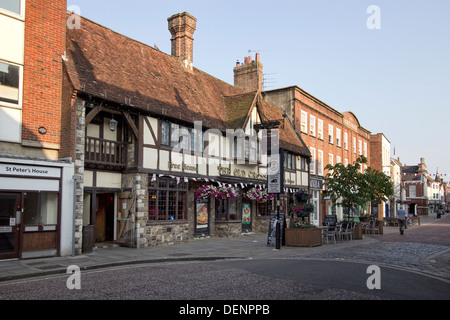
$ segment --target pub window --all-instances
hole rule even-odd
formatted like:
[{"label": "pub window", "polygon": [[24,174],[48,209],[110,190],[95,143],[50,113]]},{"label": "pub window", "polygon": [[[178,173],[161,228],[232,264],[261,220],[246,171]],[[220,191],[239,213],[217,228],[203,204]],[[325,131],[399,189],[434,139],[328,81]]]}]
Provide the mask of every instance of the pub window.
[{"label": "pub window", "polygon": [[301,157],[301,169],[302,171],[306,171],[307,169],[307,159],[305,157]]},{"label": "pub window", "polygon": [[170,144],[170,123],[166,121],[162,121],[161,124],[161,144],[167,146],[171,145]]},{"label": "pub window", "polygon": [[223,221],[237,221],[241,219],[241,210],[239,210],[241,202],[239,198],[233,198],[231,199],[216,199],[215,204],[216,220]]},{"label": "pub window", "polygon": [[0,102],[4,102],[13,104],[18,105],[19,103],[20,91],[20,87],[21,67],[14,65],[2,62],[0,62]]},{"label": "pub window", "polygon": [[287,152],[285,152],[284,157],[284,168],[286,169],[295,170],[296,168],[296,157],[294,154]]},{"label": "pub window", "polygon": [[271,200],[266,201],[268,202],[257,202],[256,209],[257,207],[257,213],[256,213],[258,217],[270,217],[271,213],[272,210],[276,210],[276,207],[274,203],[275,200],[273,199]]},{"label": "pub window", "polygon": [[163,178],[159,178],[158,180],[149,183],[149,206],[148,221],[162,221],[187,220],[187,197],[188,183],[182,182],[175,179]]}]

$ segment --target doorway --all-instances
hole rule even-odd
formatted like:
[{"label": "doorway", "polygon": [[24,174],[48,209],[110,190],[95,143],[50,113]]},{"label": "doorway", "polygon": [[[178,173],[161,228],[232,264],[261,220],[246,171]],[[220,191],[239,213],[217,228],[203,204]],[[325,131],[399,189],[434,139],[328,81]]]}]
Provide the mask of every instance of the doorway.
[{"label": "doorway", "polygon": [[21,195],[17,194],[1,193],[0,196],[0,260],[5,259],[14,259],[19,258],[20,225],[21,205],[20,203]]},{"label": "doorway", "polygon": [[114,193],[106,193],[104,194],[97,194],[97,210],[95,218],[95,242],[111,242],[115,240],[114,234],[115,230],[114,226],[115,216],[115,197]]}]

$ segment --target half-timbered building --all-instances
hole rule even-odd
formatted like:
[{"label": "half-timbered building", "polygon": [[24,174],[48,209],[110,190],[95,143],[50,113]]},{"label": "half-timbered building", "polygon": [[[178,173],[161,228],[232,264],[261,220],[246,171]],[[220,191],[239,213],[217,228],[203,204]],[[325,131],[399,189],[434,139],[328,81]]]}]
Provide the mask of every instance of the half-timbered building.
[{"label": "half-timbered building", "polygon": [[258,88],[249,92],[229,84],[193,67],[193,34],[196,28],[196,18],[185,12],[168,18],[172,44],[171,55],[120,34],[85,18],[80,18],[80,28],[68,29],[64,80],[63,109],[72,116],[65,118],[63,140],[72,141],[73,147],[67,150],[67,156],[75,159],[75,173],[78,177],[76,199],[76,248],[78,253],[82,251],[84,230],[93,225],[95,242],[110,241],[132,246],[149,246],[181,242],[197,236],[236,236],[244,232],[267,232],[270,213],[274,205],[266,196],[267,170],[267,154],[264,149],[264,132],[259,124],[274,122],[279,124],[279,147],[285,156],[284,194],[280,208],[286,210],[293,193],[309,187],[309,164],[310,152],[280,109],[264,101]]}]

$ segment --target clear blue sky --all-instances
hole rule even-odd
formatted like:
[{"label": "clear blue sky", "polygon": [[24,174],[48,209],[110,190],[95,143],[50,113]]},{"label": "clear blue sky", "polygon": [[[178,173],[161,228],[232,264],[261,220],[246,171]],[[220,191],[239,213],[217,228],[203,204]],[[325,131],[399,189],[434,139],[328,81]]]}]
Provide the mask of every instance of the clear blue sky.
[{"label": "clear blue sky", "polygon": [[[193,0],[188,1],[174,0],[159,1],[141,0],[68,0],[68,5],[79,5],[81,15],[120,33],[152,46],[156,44],[160,50],[170,54],[170,36],[166,19],[173,14],[187,11],[198,19],[194,40],[194,66],[228,83],[233,84],[233,68],[237,60],[243,61],[244,57],[256,54],[248,50],[260,52],[267,80],[266,89],[274,89],[293,85],[297,85],[339,111],[353,111],[363,127],[374,133],[383,132],[391,143],[392,156],[399,157],[401,162],[408,165],[418,164],[421,157],[425,157],[429,173],[446,173],[445,181],[450,180],[450,0],[294,0],[260,1],[246,0],[235,1]],[[369,30],[366,23],[372,14],[366,12],[369,5],[376,5],[381,9],[380,29]]]}]

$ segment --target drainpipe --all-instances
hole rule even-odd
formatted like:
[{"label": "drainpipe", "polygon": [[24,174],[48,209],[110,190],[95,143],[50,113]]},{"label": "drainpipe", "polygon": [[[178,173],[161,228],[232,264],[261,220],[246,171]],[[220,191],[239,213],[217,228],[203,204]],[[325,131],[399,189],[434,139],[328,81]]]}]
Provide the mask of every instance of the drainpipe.
[{"label": "drainpipe", "polygon": [[75,175],[71,178],[74,180],[73,197],[73,218],[72,237],[72,257],[75,256],[75,235],[76,215],[76,197],[77,181],[82,178],[79,176],[75,176]]}]

